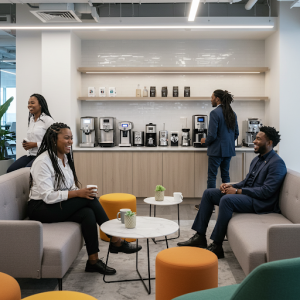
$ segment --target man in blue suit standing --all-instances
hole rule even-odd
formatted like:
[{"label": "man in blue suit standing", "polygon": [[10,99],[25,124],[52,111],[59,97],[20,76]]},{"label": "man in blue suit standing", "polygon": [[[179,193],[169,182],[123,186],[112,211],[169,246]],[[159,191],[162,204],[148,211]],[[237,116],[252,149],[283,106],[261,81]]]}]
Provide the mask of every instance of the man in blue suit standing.
[{"label": "man in blue suit standing", "polygon": [[[230,182],[229,170],[230,166],[231,157],[236,155],[235,150],[235,141],[239,135],[239,130],[237,121],[237,117],[230,104],[233,102],[233,96],[227,91],[219,90],[215,90],[211,97],[212,106],[217,108],[210,113],[210,117],[207,138],[202,138],[201,143],[205,143],[208,148],[207,152],[208,158],[208,171],[207,188],[216,188],[216,178],[218,171],[220,166],[222,182],[225,183]],[[194,207],[199,210],[199,204]]]},{"label": "man in blue suit standing", "polygon": [[[265,126],[260,128],[260,132],[258,133],[254,142],[254,153],[260,154],[252,160],[249,171],[245,179],[239,183],[231,185],[223,183],[219,189],[208,189],[204,191],[200,206],[200,209],[195,219],[192,229],[196,231],[195,235],[187,241],[178,243],[178,246],[190,246],[206,248],[216,254],[220,258],[224,258],[224,253],[222,244],[227,231],[228,224],[232,216],[233,212],[262,214],[267,213],[280,213],[279,202],[279,192],[287,171],[284,161],[280,157],[273,149],[280,141],[280,135],[275,128]],[[210,239],[214,241],[207,248],[206,232],[214,204],[219,206],[219,215]]]}]

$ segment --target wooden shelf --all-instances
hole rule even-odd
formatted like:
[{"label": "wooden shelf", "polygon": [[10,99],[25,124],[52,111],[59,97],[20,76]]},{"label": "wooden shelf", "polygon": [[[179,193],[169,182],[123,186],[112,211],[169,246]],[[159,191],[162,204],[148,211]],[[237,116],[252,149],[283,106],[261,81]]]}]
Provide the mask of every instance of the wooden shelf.
[{"label": "wooden shelf", "polygon": [[114,74],[130,73],[135,74],[133,73],[156,74],[162,73],[177,74],[185,74],[190,73],[194,74],[209,73],[264,73],[270,69],[266,67],[81,67],[76,70],[82,73],[93,75],[109,73]]},{"label": "wooden shelf", "polygon": [[[120,101],[143,102],[148,101],[152,102],[159,101],[171,101],[175,102],[180,101],[210,101],[211,97],[207,96],[208,97],[142,97],[138,98],[134,97],[79,97],[78,100],[85,101],[110,101],[108,102],[116,101]],[[269,100],[269,98],[264,96],[258,97],[241,97],[235,96],[234,99],[236,101],[254,101]]]}]

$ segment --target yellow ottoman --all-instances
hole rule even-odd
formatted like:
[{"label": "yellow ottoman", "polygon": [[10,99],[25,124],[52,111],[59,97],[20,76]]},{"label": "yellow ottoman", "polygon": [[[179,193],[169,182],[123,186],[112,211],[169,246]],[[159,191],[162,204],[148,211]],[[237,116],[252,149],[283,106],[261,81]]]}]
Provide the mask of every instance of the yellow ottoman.
[{"label": "yellow ottoman", "polygon": [[156,300],[170,300],[179,296],[189,293],[218,287],[218,259],[216,255],[208,250],[195,247],[177,247],[175,248],[170,248],[159,252],[156,258]]},{"label": "yellow ottoman", "polygon": [[0,299],[11,300],[20,300],[21,298],[21,294],[20,287],[18,283],[14,278],[9,275],[0,272]]},{"label": "yellow ottoman", "polygon": [[41,293],[24,298],[22,299],[25,300],[55,300],[97,300],[97,299],[89,295],[77,292],[69,291],[51,291],[53,292],[49,292]]},{"label": "yellow ottoman", "polygon": [[[110,220],[115,219],[116,219],[118,211],[123,208],[128,208],[132,210],[130,211],[136,212],[136,198],[134,195],[122,193],[112,193],[110,194],[102,195],[99,199],[100,203],[105,211],[107,215]],[[100,228],[100,238],[105,241],[109,241],[105,233],[103,233]],[[126,241],[130,242],[135,241],[135,239],[126,239]]]}]

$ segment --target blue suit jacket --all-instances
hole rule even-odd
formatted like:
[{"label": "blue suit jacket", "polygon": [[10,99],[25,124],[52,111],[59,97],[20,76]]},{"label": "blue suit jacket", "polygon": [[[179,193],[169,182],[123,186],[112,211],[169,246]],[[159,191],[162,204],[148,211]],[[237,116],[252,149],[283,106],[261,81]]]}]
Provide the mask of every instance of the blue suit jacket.
[{"label": "blue suit jacket", "polygon": [[210,113],[210,119],[209,123],[208,134],[205,143],[208,147],[207,154],[208,156],[229,157],[235,156],[235,141],[239,135],[239,131],[236,113],[235,116],[235,130],[228,129],[227,125],[226,125],[224,116],[223,114],[222,105],[219,106]]},{"label": "blue suit jacket", "polygon": [[234,184],[233,187],[240,189],[242,189],[242,194],[247,195],[253,198],[253,208],[256,213],[268,213],[273,212],[278,213],[280,212],[279,203],[279,192],[287,171],[284,161],[281,158],[273,149],[266,159],[262,164],[258,170],[254,179],[252,187],[245,187],[245,184],[251,173],[256,163],[259,159],[258,156],[253,159],[250,166],[249,172],[244,180],[237,184]]}]

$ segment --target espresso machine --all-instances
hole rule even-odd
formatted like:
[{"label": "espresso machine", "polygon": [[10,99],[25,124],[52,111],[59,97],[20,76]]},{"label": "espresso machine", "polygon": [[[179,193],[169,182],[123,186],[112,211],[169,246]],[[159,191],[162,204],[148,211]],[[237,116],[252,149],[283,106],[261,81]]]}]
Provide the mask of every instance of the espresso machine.
[{"label": "espresso machine", "polygon": [[263,125],[259,119],[257,118],[247,118],[249,119],[245,121],[244,120],[242,125],[243,133],[243,145],[247,147],[254,147],[254,143],[253,143],[256,138],[257,133],[261,130],[260,129]]},{"label": "espresso machine", "polygon": [[131,131],[133,128],[133,123],[129,121],[121,121],[123,122],[119,122],[118,125],[120,132],[120,142],[119,146],[122,147],[131,147]]},{"label": "espresso machine", "polygon": [[83,117],[81,118],[80,127],[81,132],[82,130],[82,135],[81,140],[82,142],[78,145],[82,148],[90,148],[95,147],[95,142],[96,144],[98,140],[97,135],[97,118],[93,117]]},{"label": "espresso machine", "polygon": [[182,128],[182,140],[181,145],[184,146],[190,146],[190,129],[188,128]]},{"label": "espresso machine", "polygon": [[114,147],[115,145],[115,118],[111,117],[100,117],[99,120],[99,145],[102,147]]},{"label": "espresso machine", "polygon": [[192,118],[192,138],[193,146],[197,148],[200,147],[207,147],[206,144],[201,144],[201,139],[207,137],[208,129],[208,116],[206,115],[193,115]]},{"label": "espresso machine", "polygon": [[168,132],[169,131],[165,130],[165,124],[164,122],[163,129],[162,131],[159,131],[159,146],[168,146]]},{"label": "espresso machine", "polygon": [[133,146],[139,146],[137,147],[144,146],[144,131],[133,131]]},{"label": "espresso machine", "polygon": [[146,124],[146,139],[145,146],[148,147],[156,147],[157,145],[157,137],[156,128],[156,124],[150,123],[148,124]]}]

